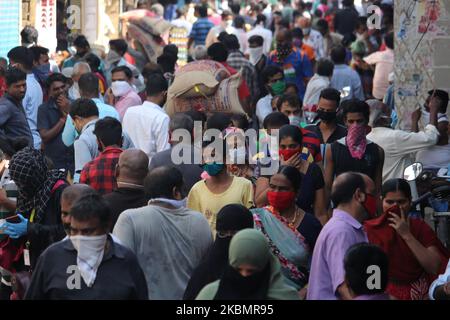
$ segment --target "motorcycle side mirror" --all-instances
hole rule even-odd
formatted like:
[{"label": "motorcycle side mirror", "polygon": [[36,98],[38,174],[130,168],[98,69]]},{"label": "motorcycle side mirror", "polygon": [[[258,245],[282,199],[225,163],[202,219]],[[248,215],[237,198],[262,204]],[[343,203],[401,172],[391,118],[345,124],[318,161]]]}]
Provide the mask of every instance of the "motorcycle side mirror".
[{"label": "motorcycle side mirror", "polygon": [[417,162],[405,168],[403,176],[405,180],[409,181],[413,181],[417,179],[422,172],[423,170],[423,166],[421,163]]}]

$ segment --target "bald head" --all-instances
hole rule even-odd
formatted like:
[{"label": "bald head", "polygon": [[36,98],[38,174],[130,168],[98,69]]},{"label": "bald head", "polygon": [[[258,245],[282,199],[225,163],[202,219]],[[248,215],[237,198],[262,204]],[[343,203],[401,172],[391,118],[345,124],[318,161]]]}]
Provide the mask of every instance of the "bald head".
[{"label": "bald head", "polygon": [[89,186],[85,184],[74,184],[64,189],[64,190],[61,196],[62,201],[64,201],[68,204],[73,205],[74,202],[83,196],[91,193],[95,193],[96,191],[92,188]]},{"label": "bald head", "polygon": [[335,206],[352,203],[353,198],[354,194],[358,189],[362,192],[370,194],[375,194],[375,185],[371,178],[364,174],[359,173],[355,172],[347,172],[337,176],[333,183],[331,194],[331,198]]},{"label": "bald head", "polygon": [[300,16],[297,20],[297,25],[298,27],[303,29],[304,28],[309,28],[311,25],[311,19],[308,18],[303,16]]},{"label": "bald head", "polygon": [[128,149],[123,151],[119,158],[118,164],[119,170],[117,178],[117,182],[125,182],[134,183],[142,185],[145,178],[148,172],[149,159],[147,155],[140,149]]}]

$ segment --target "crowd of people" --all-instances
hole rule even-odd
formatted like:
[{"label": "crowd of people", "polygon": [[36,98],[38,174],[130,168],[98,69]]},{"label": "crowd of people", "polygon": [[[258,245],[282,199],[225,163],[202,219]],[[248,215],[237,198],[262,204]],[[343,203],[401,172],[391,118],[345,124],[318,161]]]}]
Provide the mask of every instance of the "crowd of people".
[{"label": "crowd of people", "polygon": [[[231,299],[322,300],[403,300],[450,299],[450,253],[423,218],[412,214],[415,191],[403,177],[404,169],[417,160],[428,168],[437,169],[450,164],[449,121],[446,114],[449,96],[445,90],[431,89],[424,105],[411,114],[412,131],[400,130],[396,124],[396,106],[393,97],[394,63],[393,1],[368,1],[379,6],[382,19],[381,29],[368,29],[366,13],[357,10],[353,0],[331,1],[259,1],[199,2],[182,8],[167,2],[138,1],[138,8],[151,10],[157,16],[189,30],[188,61],[213,60],[231,73],[243,76],[238,95],[244,105],[242,114],[193,110],[168,115],[165,109],[169,90],[177,76],[178,46],[168,43],[155,62],[137,59],[136,51],[125,39],[111,39],[107,55],[96,52],[83,34],[73,40],[74,53],[54,62],[47,48],[38,45],[38,35],[28,26],[22,33],[23,45],[10,49],[6,59],[0,57],[0,219],[0,247],[1,299],[116,299],[227,300]],[[247,130],[258,131],[257,141],[248,141]],[[204,138],[210,129],[221,133],[211,141]],[[195,8],[195,22],[187,18],[188,8]],[[374,265],[376,280],[369,286]],[[191,138],[179,140],[181,131]]]}]

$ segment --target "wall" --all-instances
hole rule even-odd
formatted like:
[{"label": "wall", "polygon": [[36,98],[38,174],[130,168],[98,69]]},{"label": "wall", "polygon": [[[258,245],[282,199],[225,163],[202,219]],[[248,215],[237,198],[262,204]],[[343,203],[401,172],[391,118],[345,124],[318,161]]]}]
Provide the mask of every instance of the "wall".
[{"label": "wall", "polygon": [[411,124],[410,118],[411,112],[423,105],[427,96],[427,91],[434,88],[450,91],[450,0],[395,0],[395,47],[396,105],[400,120],[399,124],[402,129],[409,129]]}]

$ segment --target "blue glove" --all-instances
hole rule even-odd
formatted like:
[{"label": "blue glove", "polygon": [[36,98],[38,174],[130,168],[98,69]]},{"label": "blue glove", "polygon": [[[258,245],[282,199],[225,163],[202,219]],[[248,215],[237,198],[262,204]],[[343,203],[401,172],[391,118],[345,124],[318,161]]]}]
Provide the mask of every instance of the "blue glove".
[{"label": "blue glove", "polygon": [[25,218],[20,214],[18,214],[18,218],[19,217],[21,221],[18,223],[13,223],[7,222],[2,225],[3,233],[7,235],[11,238],[15,239],[19,238],[27,233],[28,225],[28,220]]}]

